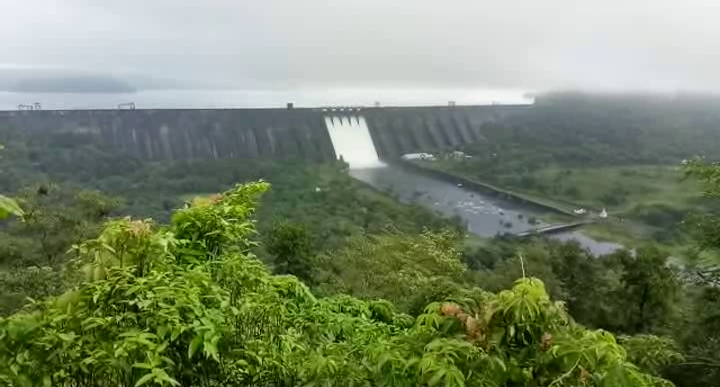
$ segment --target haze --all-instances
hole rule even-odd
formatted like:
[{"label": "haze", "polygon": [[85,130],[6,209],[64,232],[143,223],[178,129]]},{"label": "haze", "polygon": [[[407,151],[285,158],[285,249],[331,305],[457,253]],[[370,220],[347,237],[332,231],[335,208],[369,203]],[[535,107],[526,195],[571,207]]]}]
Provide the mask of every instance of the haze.
[{"label": "haze", "polygon": [[0,10],[0,68],[7,70],[71,72],[106,74],[126,79],[154,80],[160,86],[211,88],[394,87],[432,88],[437,87],[518,88],[528,90],[567,88],[717,91],[720,86],[720,7],[713,1],[536,1],[451,1],[403,0],[324,1],[150,0],[38,0],[34,1],[4,0]]}]

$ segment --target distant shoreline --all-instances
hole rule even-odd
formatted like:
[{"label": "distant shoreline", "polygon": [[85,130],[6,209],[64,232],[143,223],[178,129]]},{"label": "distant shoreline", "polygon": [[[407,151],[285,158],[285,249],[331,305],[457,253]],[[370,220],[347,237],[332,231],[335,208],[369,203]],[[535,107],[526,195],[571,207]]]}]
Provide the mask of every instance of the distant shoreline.
[{"label": "distant shoreline", "polygon": [[0,92],[3,92],[19,94],[135,94],[142,90],[133,89],[129,90],[99,90],[101,91],[95,90],[28,90],[6,89],[0,89]]},{"label": "distant shoreline", "polygon": [[36,93],[85,94],[93,93],[114,94],[128,94],[137,92],[137,89],[125,81],[116,79],[109,77],[101,77],[73,76],[71,77],[33,77],[23,78],[0,86],[5,90],[12,93],[21,93],[25,94]]}]

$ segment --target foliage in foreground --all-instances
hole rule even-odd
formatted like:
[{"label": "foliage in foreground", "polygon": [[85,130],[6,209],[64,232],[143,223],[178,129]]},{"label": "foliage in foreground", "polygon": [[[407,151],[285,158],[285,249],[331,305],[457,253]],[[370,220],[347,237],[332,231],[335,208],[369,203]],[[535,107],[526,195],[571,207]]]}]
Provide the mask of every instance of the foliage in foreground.
[{"label": "foliage in foreground", "polygon": [[24,215],[22,210],[13,199],[7,197],[0,194],[0,219],[4,219],[10,215],[20,216]]},{"label": "foliage in foreground", "polygon": [[110,223],[100,237],[78,246],[77,274],[86,276],[80,285],[62,296],[29,306],[24,311],[0,321],[0,383],[16,386],[136,386],[147,385],[221,386],[292,386],[296,385],[391,386],[515,386],[534,385],[557,386],[648,386],[668,383],[641,371],[629,362],[627,352],[609,332],[585,330],[570,320],[562,305],[551,301],[539,279],[520,279],[511,289],[494,294],[472,289],[451,301],[429,304],[417,319],[396,312],[388,301],[363,301],[347,296],[316,299],[301,282],[290,276],[274,276],[249,253],[255,231],[252,219],[256,197],[268,187],[262,183],[244,185],[175,213],[170,227],[157,229],[150,221],[121,220]]}]

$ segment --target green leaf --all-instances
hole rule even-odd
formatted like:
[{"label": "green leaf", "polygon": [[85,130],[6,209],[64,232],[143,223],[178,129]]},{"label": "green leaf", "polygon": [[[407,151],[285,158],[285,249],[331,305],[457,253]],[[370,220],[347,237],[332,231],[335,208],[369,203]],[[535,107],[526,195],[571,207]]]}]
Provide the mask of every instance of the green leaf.
[{"label": "green leaf", "polygon": [[152,364],[148,363],[135,363],[131,366],[134,368],[151,369],[153,368]]},{"label": "green leaf", "polygon": [[178,386],[181,384],[167,374],[164,370],[159,368],[156,368],[152,370],[152,372],[156,377],[156,378],[169,383],[172,385]]},{"label": "green leaf", "polygon": [[206,340],[203,344],[205,354],[211,357],[217,361],[219,360],[217,347],[215,343],[207,341]]},{"label": "green leaf", "polygon": [[428,386],[433,386],[437,384],[443,377],[445,375],[446,371],[445,369],[439,369],[428,382]]},{"label": "green leaf", "polygon": [[138,387],[146,383],[154,377],[155,376],[152,372],[147,374],[142,377],[136,382],[135,387]]},{"label": "green leaf", "polygon": [[6,218],[7,216],[12,215],[19,216],[23,216],[24,212],[14,200],[5,196],[0,195],[0,219]]},{"label": "green leaf", "polygon": [[74,340],[76,334],[72,333],[67,334],[63,333],[59,333],[58,336],[64,341],[69,342]]},{"label": "green leaf", "polygon": [[196,352],[202,342],[202,335],[196,335],[193,339],[188,346],[188,359],[192,359],[193,356]]}]

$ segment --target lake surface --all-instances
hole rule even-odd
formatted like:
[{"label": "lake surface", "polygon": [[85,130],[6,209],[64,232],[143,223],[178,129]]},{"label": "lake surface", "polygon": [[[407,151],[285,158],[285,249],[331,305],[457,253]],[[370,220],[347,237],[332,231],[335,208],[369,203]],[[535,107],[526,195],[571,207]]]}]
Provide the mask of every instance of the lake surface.
[{"label": "lake surface", "polygon": [[[469,232],[484,237],[492,237],[505,233],[522,233],[548,224],[540,222],[533,224],[530,219],[542,215],[536,210],[527,208],[515,202],[500,199],[408,171],[394,166],[386,165],[373,168],[355,168],[350,170],[351,176],[367,183],[380,190],[391,194],[403,202],[419,204],[434,211],[438,214],[446,217],[459,216],[466,224]],[[621,244],[595,241],[578,230],[548,235],[551,238],[564,241],[574,240],[596,255],[607,254],[623,247]]]},{"label": "lake surface", "polygon": [[0,110],[16,110],[19,104],[40,103],[45,110],[56,109],[116,109],[119,104],[133,102],[138,109],[224,108],[253,108],[286,107],[286,103],[292,102],[298,107],[343,106],[374,106],[377,101],[383,106],[412,106],[447,105],[450,100],[460,105],[519,104],[533,104],[533,98],[527,94],[527,90],[512,89],[424,88],[324,88],[320,89],[298,88],[283,90],[145,90],[132,93],[26,93],[0,92]]}]

